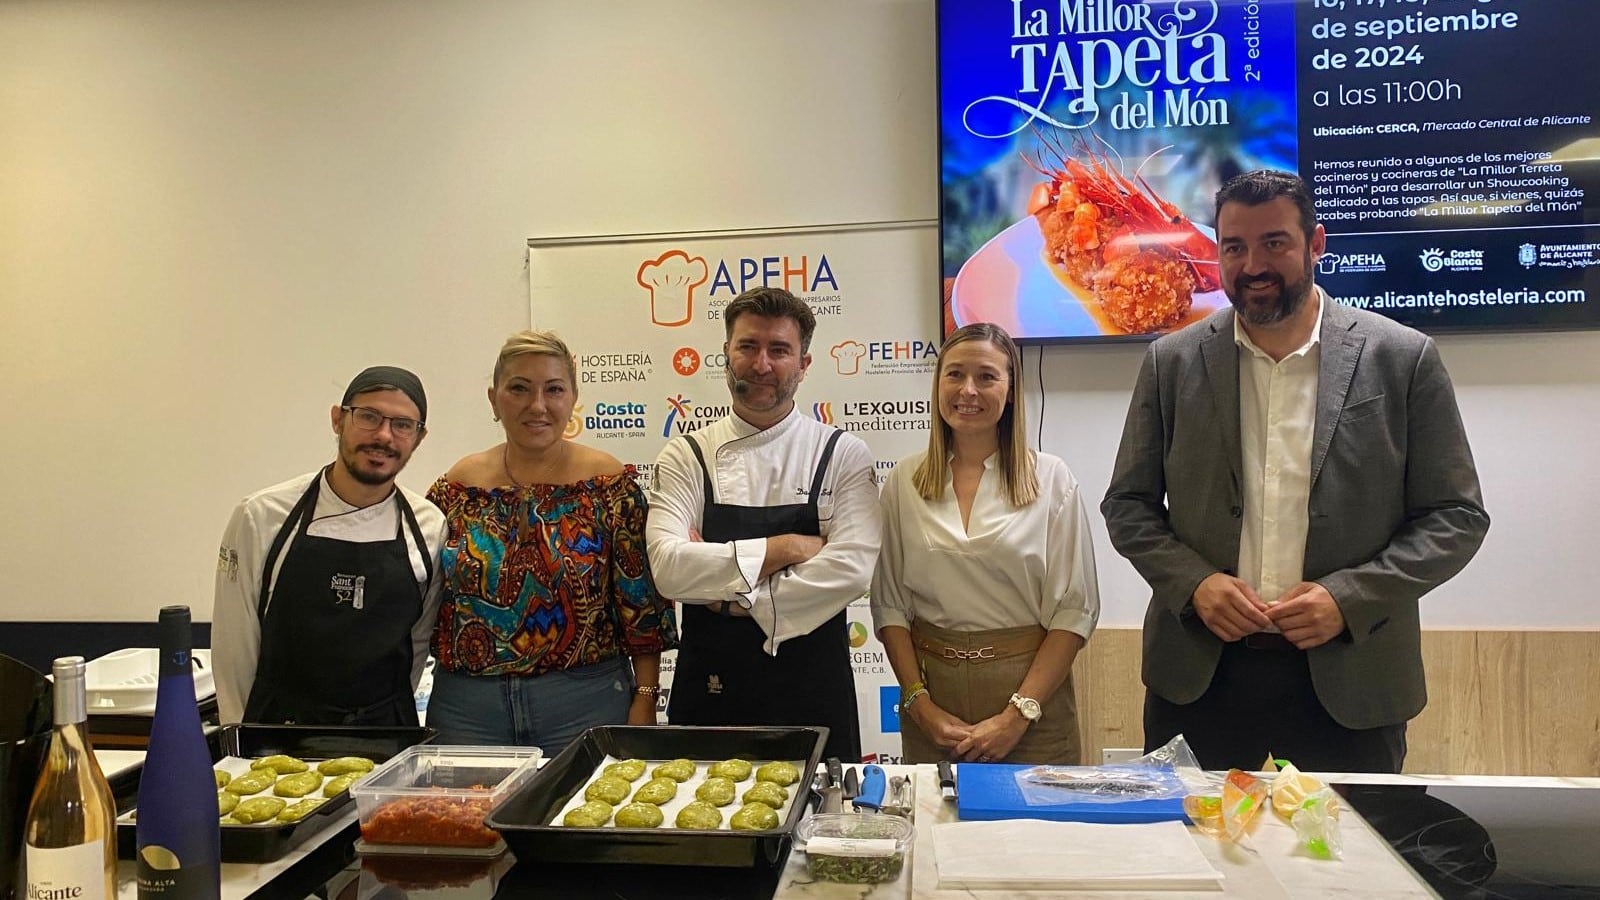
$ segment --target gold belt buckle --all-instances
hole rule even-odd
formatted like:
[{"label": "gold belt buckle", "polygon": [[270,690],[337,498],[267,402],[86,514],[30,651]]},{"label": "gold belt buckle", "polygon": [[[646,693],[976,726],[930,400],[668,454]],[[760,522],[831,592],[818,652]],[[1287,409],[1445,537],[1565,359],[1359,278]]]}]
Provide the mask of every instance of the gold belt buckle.
[{"label": "gold belt buckle", "polygon": [[941,654],[944,658],[956,660],[991,660],[996,658],[993,645],[971,650],[965,650],[948,647],[942,648]]}]

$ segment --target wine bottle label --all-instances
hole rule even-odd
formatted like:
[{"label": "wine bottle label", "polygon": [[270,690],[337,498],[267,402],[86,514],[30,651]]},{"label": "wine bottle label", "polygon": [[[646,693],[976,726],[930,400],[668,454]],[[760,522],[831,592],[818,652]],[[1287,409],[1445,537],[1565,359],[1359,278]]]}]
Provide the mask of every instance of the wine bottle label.
[{"label": "wine bottle label", "polygon": [[153,844],[140,848],[137,863],[137,887],[139,900],[191,900],[217,897],[220,870],[215,864],[198,866],[194,865],[183,866],[175,854],[163,847]]},{"label": "wine bottle label", "polygon": [[105,895],[105,848],[97,841],[64,848],[47,848],[26,847],[25,856],[27,879],[24,900],[116,900]]}]

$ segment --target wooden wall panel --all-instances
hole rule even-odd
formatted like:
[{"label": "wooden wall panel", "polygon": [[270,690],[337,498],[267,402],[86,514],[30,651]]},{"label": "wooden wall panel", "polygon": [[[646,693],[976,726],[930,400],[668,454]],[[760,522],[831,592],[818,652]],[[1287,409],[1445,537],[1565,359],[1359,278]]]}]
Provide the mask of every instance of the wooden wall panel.
[{"label": "wooden wall panel", "polygon": [[[1600,632],[1510,631],[1426,631],[1422,638],[1430,701],[1425,711],[1410,724],[1408,773],[1600,776]],[[1140,632],[1136,629],[1104,629],[1097,632],[1073,669],[1088,760],[1098,761],[1102,748],[1141,747]]]}]

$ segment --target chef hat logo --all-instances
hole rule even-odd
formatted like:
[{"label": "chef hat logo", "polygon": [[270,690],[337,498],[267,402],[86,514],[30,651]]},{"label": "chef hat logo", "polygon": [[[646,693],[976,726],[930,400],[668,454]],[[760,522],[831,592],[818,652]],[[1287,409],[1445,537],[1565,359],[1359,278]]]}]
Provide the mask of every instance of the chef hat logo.
[{"label": "chef hat logo", "polygon": [[641,263],[636,275],[636,282],[651,294],[651,319],[654,324],[669,327],[677,327],[688,323],[692,319],[694,291],[709,279],[709,271],[704,257],[690,257],[684,250],[668,250],[656,258]]}]

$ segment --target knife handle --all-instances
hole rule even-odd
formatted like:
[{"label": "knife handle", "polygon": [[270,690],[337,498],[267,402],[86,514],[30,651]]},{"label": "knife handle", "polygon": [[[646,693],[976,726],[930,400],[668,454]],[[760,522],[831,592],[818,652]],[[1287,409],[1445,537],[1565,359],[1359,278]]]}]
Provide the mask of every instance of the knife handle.
[{"label": "knife handle", "polygon": [[863,769],[862,781],[859,795],[853,802],[858,807],[864,807],[874,809],[880,809],[884,805],[887,782],[883,769],[876,765],[866,765]]},{"label": "knife handle", "polygon": [[826,760],[825,764],[827,773],[828,785],[842,787],[843,779],[843,773],[842,764],[839,758],[835,757],[831,757]]}]

